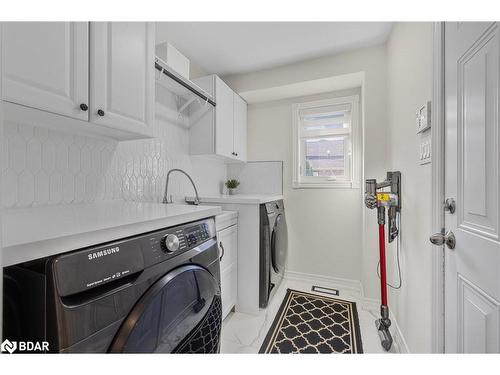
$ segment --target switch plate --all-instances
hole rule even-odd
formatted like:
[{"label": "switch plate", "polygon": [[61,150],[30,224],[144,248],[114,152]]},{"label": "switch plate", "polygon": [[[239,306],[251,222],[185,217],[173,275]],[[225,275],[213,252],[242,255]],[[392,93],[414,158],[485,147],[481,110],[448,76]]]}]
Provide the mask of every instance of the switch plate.
[{"label": "switch plate", "polygon": [[430,138],[426,138],[421,141],[419,149],[419,161],[420,165],[431,163],[432,152],[431,147],[431,140]]},{"label": "switch plate", "polygon": [[427,101],[427,103],[416,111],[416,124],[417,134],[425,131],[431,127],[431,101]]}]

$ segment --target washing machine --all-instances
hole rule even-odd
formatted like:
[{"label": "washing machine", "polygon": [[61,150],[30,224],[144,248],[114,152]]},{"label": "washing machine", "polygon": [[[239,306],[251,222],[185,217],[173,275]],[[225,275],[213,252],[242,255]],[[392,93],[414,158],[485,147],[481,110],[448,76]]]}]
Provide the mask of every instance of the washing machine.
[{"label": "washing machine", "polygon": [[277,200],[260,205],[260,240],[259,261],[260,265],[259,280],[259,307],[266,308],[281,282],[284,276],[285,267],[288,253],[288,237],[284,203],[283,200]]},{"label": "washing machine", "polygon": [[214,219],[210,218],[72,252],[11,267],[5,269],[4,284],[4,338],[13,341],[49,341],[49,352],[82,353],[217,353],[219,348],[221,321],[220,267]]}]

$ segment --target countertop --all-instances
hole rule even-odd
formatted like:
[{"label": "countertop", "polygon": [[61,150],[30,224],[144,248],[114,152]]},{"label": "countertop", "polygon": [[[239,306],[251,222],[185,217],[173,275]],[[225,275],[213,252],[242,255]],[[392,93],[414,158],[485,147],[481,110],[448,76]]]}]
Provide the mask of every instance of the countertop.
[{"label": "countertop", "polygon": [[3,241],[2,264],[6,266],[78,249],[103,243],[155,230],[217,215],[222,211],[220,207],[188,205],[113,201],[99,203],[66,205],[4,210],[2,218]]},{"label": "countertop", "polygon": [[[274,195],[252,194],[242,194],[228,195],[220,194],[218,195],[209,195],[207,196],[203,195],[199,197],[201,203],[205,204],[206,203],[219,203],[242,204],[260,204],[283,199],[283,195]],[[185,199],[189,201],[194,200],[194,196],[189,196]]]}]

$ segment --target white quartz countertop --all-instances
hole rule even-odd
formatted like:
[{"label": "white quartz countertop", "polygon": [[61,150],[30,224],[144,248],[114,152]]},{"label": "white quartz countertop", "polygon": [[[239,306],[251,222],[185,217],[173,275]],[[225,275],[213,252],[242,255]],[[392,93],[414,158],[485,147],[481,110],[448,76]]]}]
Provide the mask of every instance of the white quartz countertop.
[{"label": "white quartz countertop", "polygon": [[15,209],[4,210],[2,218],[3,240],[2,263],[6,266],[103,243],[163,228],[177,225],[217,215],[221,212],[220,207],[188,205],[113,201],[88,204],[81,204]]},{"label": "white quartz countertop", "polygon": [[[283,195],[274,195],[252,194],[242,194],[228,195],[221,194],[217,195],[199,196],[200,203],[220,203],[243,204],[260,204],[283,199]],[[194,200],[194,196],[189,196],[185,199],[189,201]]]}]

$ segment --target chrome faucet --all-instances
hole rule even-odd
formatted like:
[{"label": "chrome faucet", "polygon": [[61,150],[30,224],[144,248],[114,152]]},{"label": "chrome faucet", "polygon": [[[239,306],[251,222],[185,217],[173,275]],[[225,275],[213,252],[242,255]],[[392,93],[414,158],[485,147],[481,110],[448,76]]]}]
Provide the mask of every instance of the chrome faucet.
[{"label": "chrome faucet", "polygon": [[170,174],[175,171],[184,174],[190,181],[193,187],[195,192],[195,196],[194,205],[199,205],[200,201],[199,202],[199,197],[197,189],[193,180],[188,173],[181,169],[172,169],[168,172],[166,180],[165,191],[163,201],[164,204],[173,203],[173,200],[171,195],[170,198],[170,202],[168,199],[168,187]]}]

